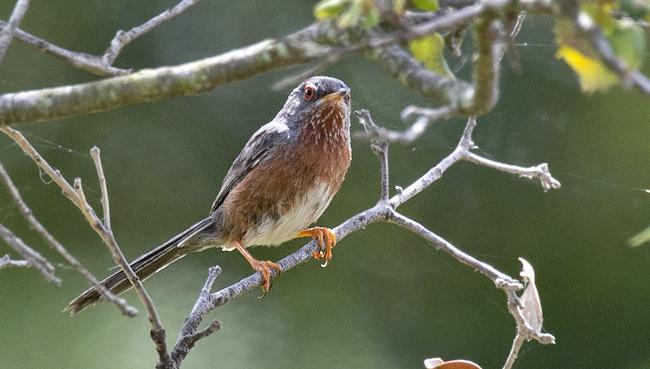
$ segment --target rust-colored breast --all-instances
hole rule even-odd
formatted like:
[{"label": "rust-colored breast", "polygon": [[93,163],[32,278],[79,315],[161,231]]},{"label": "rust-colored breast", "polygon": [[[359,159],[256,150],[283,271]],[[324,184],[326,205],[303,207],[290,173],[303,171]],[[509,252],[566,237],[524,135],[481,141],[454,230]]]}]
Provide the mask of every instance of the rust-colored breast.
[{"label": "rust-colored breast", "polygon": [[[304,193],[318,193],[326,198],[321,199],[327,204],[340,188],[350,164],[351,156],[349,133],[349,121],[346,110],[326,106],[312,115],[312,120],[303,123],[295,141],[272,148],[265,160],[252,170],[240,183],[235,186],[225,200],[223,205],[226,211],[224,222],[227,239],[231,241],[242,241],[248,232],[257,228],[263,233],[269,226],[261,227],[263,222],[278,219],[288,214],[296,214],[295,206],[304,206]],[[329,190],[324,193],[310,190],[323,185]],[[289,234],[287,240],[293,237]]]}]

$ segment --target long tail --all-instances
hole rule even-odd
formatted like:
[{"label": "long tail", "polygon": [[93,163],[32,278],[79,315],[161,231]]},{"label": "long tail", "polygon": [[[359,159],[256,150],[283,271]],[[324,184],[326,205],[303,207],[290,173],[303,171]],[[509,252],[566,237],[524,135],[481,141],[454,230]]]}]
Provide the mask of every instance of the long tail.
[{"label": "long tail", "polygon": [[[182,247],[177,247],[211,225],[215,222],[210,218],[206,218],[197,223],[192,226],[151,251],[139,257],[129,264],[138,277],[143,281],[168,265],[184,256],[188,253],[197,250],[189,245],[183,244]],[[101,293],[94,287],[87,290],[68,304],[64,310],[69,312],[73,315],[98,302],[101,297]],[[114,294],[119,294],[133,288],[123,271],[119,270],[106,278],[99,283]]]}]

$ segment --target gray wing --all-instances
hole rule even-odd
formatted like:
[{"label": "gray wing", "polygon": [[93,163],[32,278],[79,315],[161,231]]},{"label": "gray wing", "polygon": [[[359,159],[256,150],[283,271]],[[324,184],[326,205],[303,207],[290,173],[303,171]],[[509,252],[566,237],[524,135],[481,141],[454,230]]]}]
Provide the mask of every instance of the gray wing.
[{"label": "gray wing", "polygon": [[212,205],[211,212],[216,211],[221,205],[232,189],[246,177],[250,171],[262,162],[272,148],[279,143],[288,141],[290,138],[290,132],[287,126],[283,123],[273,121],[261,127],[251,138],[244,147],[231,166],[224,179],[220,190]]}]

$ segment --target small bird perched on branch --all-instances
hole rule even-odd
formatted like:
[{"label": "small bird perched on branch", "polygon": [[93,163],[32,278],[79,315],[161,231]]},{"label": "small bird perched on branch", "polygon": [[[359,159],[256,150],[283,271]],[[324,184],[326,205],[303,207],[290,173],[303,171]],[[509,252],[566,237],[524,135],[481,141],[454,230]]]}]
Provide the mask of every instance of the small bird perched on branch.
[{"label": "small bird perched on branch", "polygon": [[[256,245],[276,245],[297,237],[311,237],[319,243],[319,249],[313,257],[323,260],[325,266],[330,261],[336,237],[332,230],[322,227],[306,228],[320,217],[342,184],[351,160],[350,133],[350,89],[340,80],[328,77],[311,77],[292,91],[283,107],[271,122],[263,126],[252,136],[234,162],[225,177],[220,190],[207,217],[131,263],[131,267],[142,281],[168,265],[188,254],[213,247],[229,251],[237,249],[254,269],[262,274],[262,292],[267,293],[271,286],[272,271],[281,272],[281,266],[271,261],[260,261],[253,257],[246,248]],[[97,302],[102,295],[92,287],[69,303],[65,309],[74,314]],[[119,271],[99,282],[116,295],[133,287],[123,271]]]}]

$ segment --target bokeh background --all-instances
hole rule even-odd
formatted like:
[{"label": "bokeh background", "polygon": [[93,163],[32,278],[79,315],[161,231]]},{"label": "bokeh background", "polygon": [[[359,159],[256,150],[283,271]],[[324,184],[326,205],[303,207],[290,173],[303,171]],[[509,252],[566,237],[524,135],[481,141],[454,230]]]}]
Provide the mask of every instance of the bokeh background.
[{"label": "bokeh background", "polygon": [[[518,255],[527,258],[536,268],[547,330],[557,336],[556,346],[525,345],[516,368],[650,368],[648,333],[650,329],[650,247],[629,248],[625,241],[650,224],[650,169],[650,99],[635,92],[619,89],[591,96],[583,95],[572,72],[555,58],[550,18],[529,17],[517,42],[522,71],[518,72],[504,62],[501,99],[492,113],[481,118],[474,138],[485,156],[525,166],[547,161],[563,188],[544,194],[538,183],[462,162],[401,210],[466,251],[515,276],[519,270]],[[514,336],[514,323],[507,312],[503,294],[483,278],[416,237],[391,225],[379,224],[349,236],[338,245],[332,265],[324,270],[313,261],[277,278],[272,292],[262,301],[252,292],[208,315],[222,322],[222,331],[200,342],[185,362],[184,368],[422,368],[425,357],[468,358],[487,368],[500,368]],[[228,166],[251,134],[277,112],[289,91],[272,91],[270,86],[293,70],[268,73],[200,95],[123,108],[116,111],[19,127],[44,155],[69,179],[83,177],[88,195],[98,207],[99,190],[88,151],[94,144],[101,148],[110,191],[114,232],[126,254],[133,259],[206,214]],[[145,317],[125,318],[111,305],[103,304],[72,318],[60,312],[67,302],[88,286],[76,272],[61,266],[56,273],[65,281],[59,289],[47,283],[34,270],[0,270],[0,368],[152,368],[156,358]],[[116,65],[137,68],[172,65],[213,55],[270,37],[281,36],[310,24],[314,1],[228,1],[206,0],[127,47]],[[176,3],[170,0],[130,1],[33,1],[21,28],[64,47],[100,55],[117,29],[132,27]],[[111,268],[110,255],[76,210],[9,140],[0,136],[0,157],[38,218],[100,278]],[[220,288],[251,273],[248,264],[236,253],[208,251],[184,259],[146,283],[173,342],[205,279],[209,265],[219,264],[224,270],[216,285]],[[405,128],[398,115],[407,104],[431,104],[389,77],[379,64],[354,55],[323,72],[342,79],[353,89],[353,107],[370,109],[377,121],[393,129]],[[0,67],[0,93],[96,80],[91,76],[14,41]],[[411,146],[391,146],[391,184],[407,186],[454,147],[465,122],[459,119],[437,124]],[[366,142],[353,142],[353,163],[343,188],[319,223],[331,227],[377,201],[379,168]],[[0,192],[0,221],[51,259],[60,262],[28,228],[3,188]],[[259,258],[280,259],[304,243],[295,240],[275,249],[257,248],[252,251]],[[0,1],[0,18],[7,19],[14,1]],[[133,292],[125,297],[141,308]],[[0,255],[11,251],[0,244]]]}]

